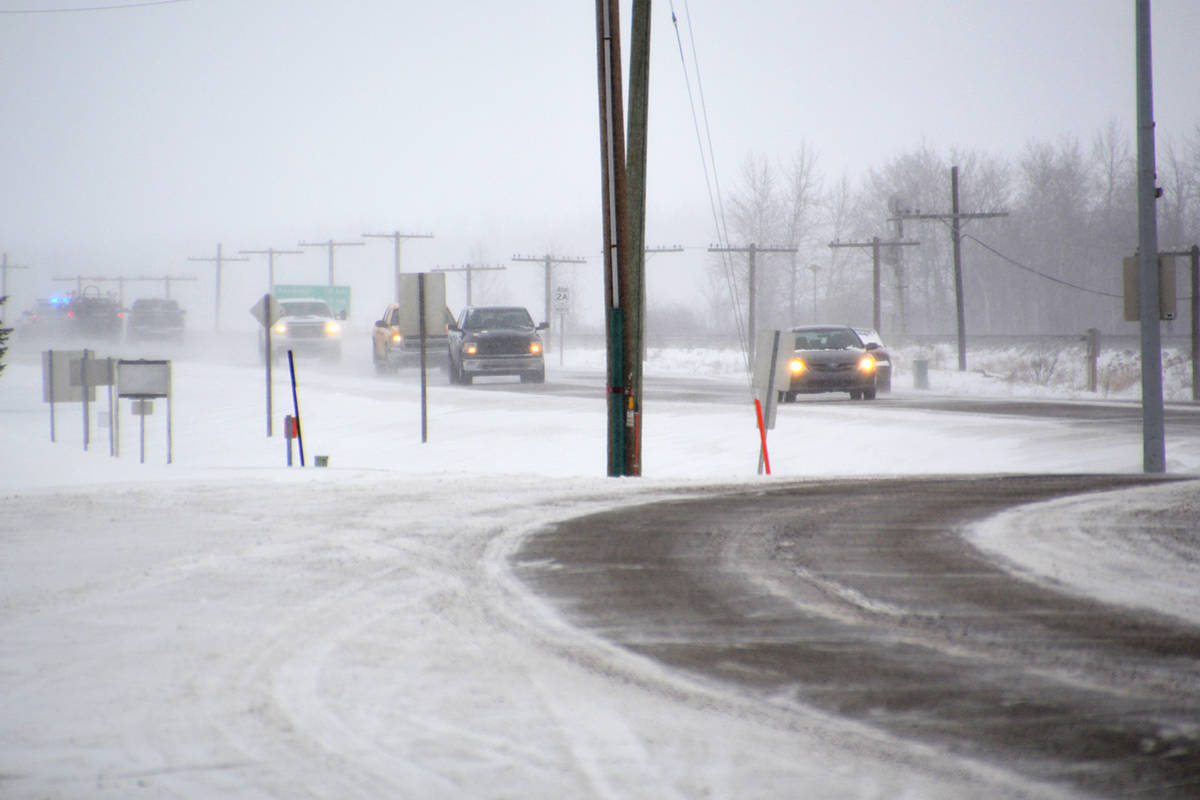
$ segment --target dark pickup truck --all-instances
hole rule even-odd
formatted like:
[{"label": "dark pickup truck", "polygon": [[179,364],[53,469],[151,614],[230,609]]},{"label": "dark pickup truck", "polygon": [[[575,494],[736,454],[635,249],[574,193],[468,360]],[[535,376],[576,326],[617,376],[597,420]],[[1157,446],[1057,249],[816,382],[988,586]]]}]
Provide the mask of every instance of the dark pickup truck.
[{"label": "dark pickup truck", "polygon": [[542,383],[545,379],[543,350],[544,346],[539,332],[548,328],[546,322],[536,325],[525,307],[502,306],[466,307],[448,333],[448,364],[451,383],[472,384],[474,377],[488,375],[519,376],[523,383]]},{"label": "dark pickup truck", "polygon": [[146,298],[135,300],[131,308],[127,323],[126,334],[129,339],[147,340],[152,339],[181,339],[184,334],[186,313],[174,299]]}]

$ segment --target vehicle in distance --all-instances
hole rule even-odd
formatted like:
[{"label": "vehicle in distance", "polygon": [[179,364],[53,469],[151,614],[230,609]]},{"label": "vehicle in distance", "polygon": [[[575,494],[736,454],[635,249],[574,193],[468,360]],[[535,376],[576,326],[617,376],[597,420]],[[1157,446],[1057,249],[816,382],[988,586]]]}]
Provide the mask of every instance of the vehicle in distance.
[{"label": "vehicle in distance", "polygon": [[144,340],[153,339],[181,339],[184,334],[186,312],[181,308],[176,300],[167,298],[143,298],[134,301],[130,309],[126,330],[127,338]]},{"label": "vehicle in distance", "polygon": [[125,310],[115,297],[85,294],[74,297],[67,307],[68,328],[71,335],[90,340],[96,339],[119,340],[124,332]]},{"label": "vehicle in distance", "polygon": [[448,366],[450,382],[468,385],[477,377],[483,375],[519,376],[522,382],[543,383],[545,378],[543,350],[544,346],[539,332],[548,328],[548,324],[544,322],[535,326],[527,308],[512,306],[473,306],[463,309],[457,321],[450,327],[448,337]]},{"label": "vehicle in distance", "polygon": [[[273,358],[281,358],[289,349],[296,353],[316,354],[328,360],[335,361],[341,359],[343,325],[334,315],[326,301],[318,298],[291,298],[278,301],[282,313],[271,327]],[[265,357],[265,341],[260,337],[260,344]]]},{"label": "vehicle in distance", "polygon": [[22,312],[17,325],[17,334],[19,338],[40,339],[52,339],[62,337],[67,331],[68,318],[67,313],[68,299],[64,297],[52,297],[47,299],[38,299],[34,305]]},{"label": "vehicle in distance", "polygon": [[[407,366],[417,366],[421,361],[421,335],[418,316],[412,304],[390,303],[375,324],[372,333],[372,359],[377,374]],[[425,353],[427,365],[444,363],[446,357],[449,327],[454,321],[452,313],[443,306],[443,320],[440,326],[425,331]]]},{"label": "vehicle in distance", "polygon": [[876,389],[880,392],[890,392],[892,380],[892,364],[889,352],[884,344],[880,335],[874,328],[860,328],[856,327],[855,331],[865,345],[876,344],[875,348],[871,351],[876,363]]},{"label": "vehicle in distance", "polygon": [[789,332],[793,337],[793,351],[789,364],[790,386],[779,395],[786,402],[794,402],[797,395],[803,393],[848,392],[851,399],[874,399],[877,391],[875,352],[880,349],[878,344],[865,342],[852,327],[838,325],[815,325],[794,328]]}]

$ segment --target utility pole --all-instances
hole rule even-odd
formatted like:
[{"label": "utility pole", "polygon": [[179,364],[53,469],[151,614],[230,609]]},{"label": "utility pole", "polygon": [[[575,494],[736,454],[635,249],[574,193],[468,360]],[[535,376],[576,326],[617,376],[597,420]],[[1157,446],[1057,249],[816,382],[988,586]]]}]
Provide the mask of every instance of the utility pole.
[{"label": "utility pole", "polygon": [[748,326],[748,337],[750,356],[753,361],[756,332],[756,297],[757,293],[756,280],[756,253],[798,253],[798,246],[759,247],[752,243],[746,247],[718,246],[709,246],[708,252],[749,253]]},{"label": "utility pole", "polygon": [[188,261],[205,262],[214,262],[216,267],[215,282],[214,321],[214,330],[219,330],[221,291],[221,282],[222,266],[227,262],[249,262],[248,258],[229,257],[223,256],[221,243],[217,243],[216,258],[189,257]]},{"label": "utility pole", "polygon": [[328,276],[329,286],[335,286],[334,259],[334,251],[335,247],[344,246],[365,246],[365,242],[337,242],[331,239],[325,242],[299,242],[297,246],[304,247],[324,247],[328,248],[329,269]]},{"label": "utility pole", "polygon": [[629,248],[628,270],[622,281],[624,316],[623,366],[626,374],[627,411],[626,416],[627,438],[624,475],[641,475],[640,457],[643,384],[643,363],[645,348],[645,218],[647,170],[651,9],[651,0],[633,0],[631,10],[631,43],[626,166]]},{"label": "utility pole", "polygon": [[[551,319],[553,290],[552,285],[552,267],[557,264],[573,264],[586,263],[586,258],[574,257],[560,257],[548,254],[539,257],[514,255],[511,260],[515,262],[530,262],[544,264],[544,312],[543,321],[549,323]],[[550,337],[547,335],[547,352]]]},{"label": "utility pole", "polygon": [[[905,336],[908,332],[908,323],[905,293],[907,286],[904,264],[903,251],[898,249],[894,251],[893,269],[896,281],[896,292],[897,314],[899,322],[899,333]],[[902,205],[898,196],[891,196],[888,203],[889,212],[894,216],[899,213]],[[905,239],[903,220],[894,218],[895,226],[895,239]]]},{"label": "utility pole", "polygon": [[[189,276],[173,276],[166,275],[158,277],[148,276],[141,276],[121,280],[142,281],[164,281],[165,291],[164,298],[171,298],[171,283],[177,281],[196,281],[197,277],[193,275]],[[122,305],[124,304],[122,290]]]},{"label": "utility pole", "polygon": [[[8,260],[8,254],[4,251],[2,260],[0,263],[0,298],[5,298],[8,294],[7,283],[9,269],[30,269],[27,265],[10,264]],[[0,304],[0,322],[3,322],[5,304]]]},{"label": "utility pole", "polygon": [[629,219],[620,42],[619,5],[618,0],[596,0],[599,121],[602,171],[602,207],[607,355],[608,476],[626,475],[626,412],[624,405],[626,390],[624,363],[625,333],[624,316],[629,298],[627,284],[630,266]]},{"label": "utility pole", "polygon": [[818,308],[817,303],[817,275],[821,268],[817,265],[814,264],[809,266],[809,268],[813,275],[813,290],[812,297],[813,317],[812,321],[815,325],[817,321]]},{"label": "utility pole", "polygon": [[92,276],[79,275],[71,277],[61,276],[54,276],[52,280],[61,282],[68,281],[72,281],[76,283],[76,296],[82,296],[83,294],[85,281],[89,283],[116,282],[120,284],[121,288],[121,293],[123,296],[123,284],[126,279],[122,277],[115,278],[106,276]]},{"label": "utility pole", "polygon": [[276,255],[303,254],[303,251],[297,250],[277,250],[273,248],[268,248],[264,250],[240,250],[239,253],[246,255],[258,254],[268,256],[268,293],[273,294],[275,285],[274,274],[274,263]]},{"label": "utility pole", "polygon": [[405,234],[398,231],[385,234],[363,234],[364,238],[380,238],[393,240],[394,244],[395,264],[394,262],[395,302],[400,302],[401,264],[401,251],[403,241],[407,239],[422,238],[433,238],[433,234]]},{"label": "utility pole", "polygon": [[947,214],[934,214],[900,212],[889,221],[909,219],[949,221],[951,225],[951,234],[953,250],[956,310],[956,330],[957,334],[959,371],[966,371],[966,343],[964,297],[961,246],[961,221],[965,220],[1007,217],[1008,212],[990,212],[964,213],[960,211],[959,195],[958,166],[951,166],[951,212]]},{"label": "utility pole", "polygon": [[464,272],[466,276],[466,306],[472,306],[472,277],[473,273],[481,271],[487,271],[506,270],[507,268],[503,266],[482,266],[467,264],[460,267],[440,267],[434,268],[433,272]]},{"label": "utility pole", "polygon": [[1161,191],[1156,185],[1151,46],[1151,17],[1149,0],[1136,0],[1135,17],[1136,94],[1137,100],[1137,163],[1139,300],[1143,431],[1143,468],[1146,473],[1165,473],[1165,447],[1161,344],[1159,316],[1158,256],[1156,200]]},{"label": "utility pole", "polygon": [[1190,263],[1190,333],[1192,389],[1192,401],[1200,401],[1200,245],[1194,245],[1189,250],[1181,251],[1166,251],[1159,254],[1163,256],[1180,257],[1188,256]]},{"label": "utility pole", "polygon": [[142,276],[132,277],[118,276],[114,277],[88,276],[79,276],[70,277],[53,277],[54,281],[74,281],[77,285],[77,294],[83,296],[83,282],[87,281],[92,283],[113,282],[118,283],[118,301],[121,307],[125,307],[125,283],[130,282],[164,281],[166,288],[165,297],[170,297],[170,285],[172,281],[193,281],[198,279],[194,276]]},{"label": "utility pole", "polygon": [[870,242],[851,242],[843,243],[837,240],[829,243],[829,248],[871,248],[873,261],[873,327],[877,332],[881,332],[881,268],[880,247],[885,246],[894,247],[919,245],[919,241],[897,239],[886,241],[881,241],[880,237],[876,236]]}]

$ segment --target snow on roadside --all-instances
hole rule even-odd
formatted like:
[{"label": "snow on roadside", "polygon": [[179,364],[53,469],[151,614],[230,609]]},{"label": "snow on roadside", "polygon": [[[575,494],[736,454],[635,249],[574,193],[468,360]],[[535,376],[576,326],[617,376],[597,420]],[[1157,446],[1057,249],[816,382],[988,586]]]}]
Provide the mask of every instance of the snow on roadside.
[{"label": "snow on roadside", "polygon": [[1172,615],[1200,626],[1200,480],[1188,480],[1094,495],[1075,496],[1033,504],[1003,512],[969,528],[968,539],[1016,573],[1085,596],[1100,598],[1117,604]]}]

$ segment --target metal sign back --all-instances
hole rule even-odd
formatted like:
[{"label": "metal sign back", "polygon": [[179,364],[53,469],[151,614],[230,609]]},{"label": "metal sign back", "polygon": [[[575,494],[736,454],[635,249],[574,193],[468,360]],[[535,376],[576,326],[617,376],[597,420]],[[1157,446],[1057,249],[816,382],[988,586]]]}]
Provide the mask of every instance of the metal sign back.
[{"label": "metal sign back", "polygon": [[117,378],[118,396],[122,398],[141,398],[170,397],[170,361],[122,360],[117,362]]},{"label": "metal sign back", "polygon": [[269,294],[263,294],[263,297],[248,310],[264,328],[268,328],[276,322],[282,315],[282,307],[273,295]]}]

